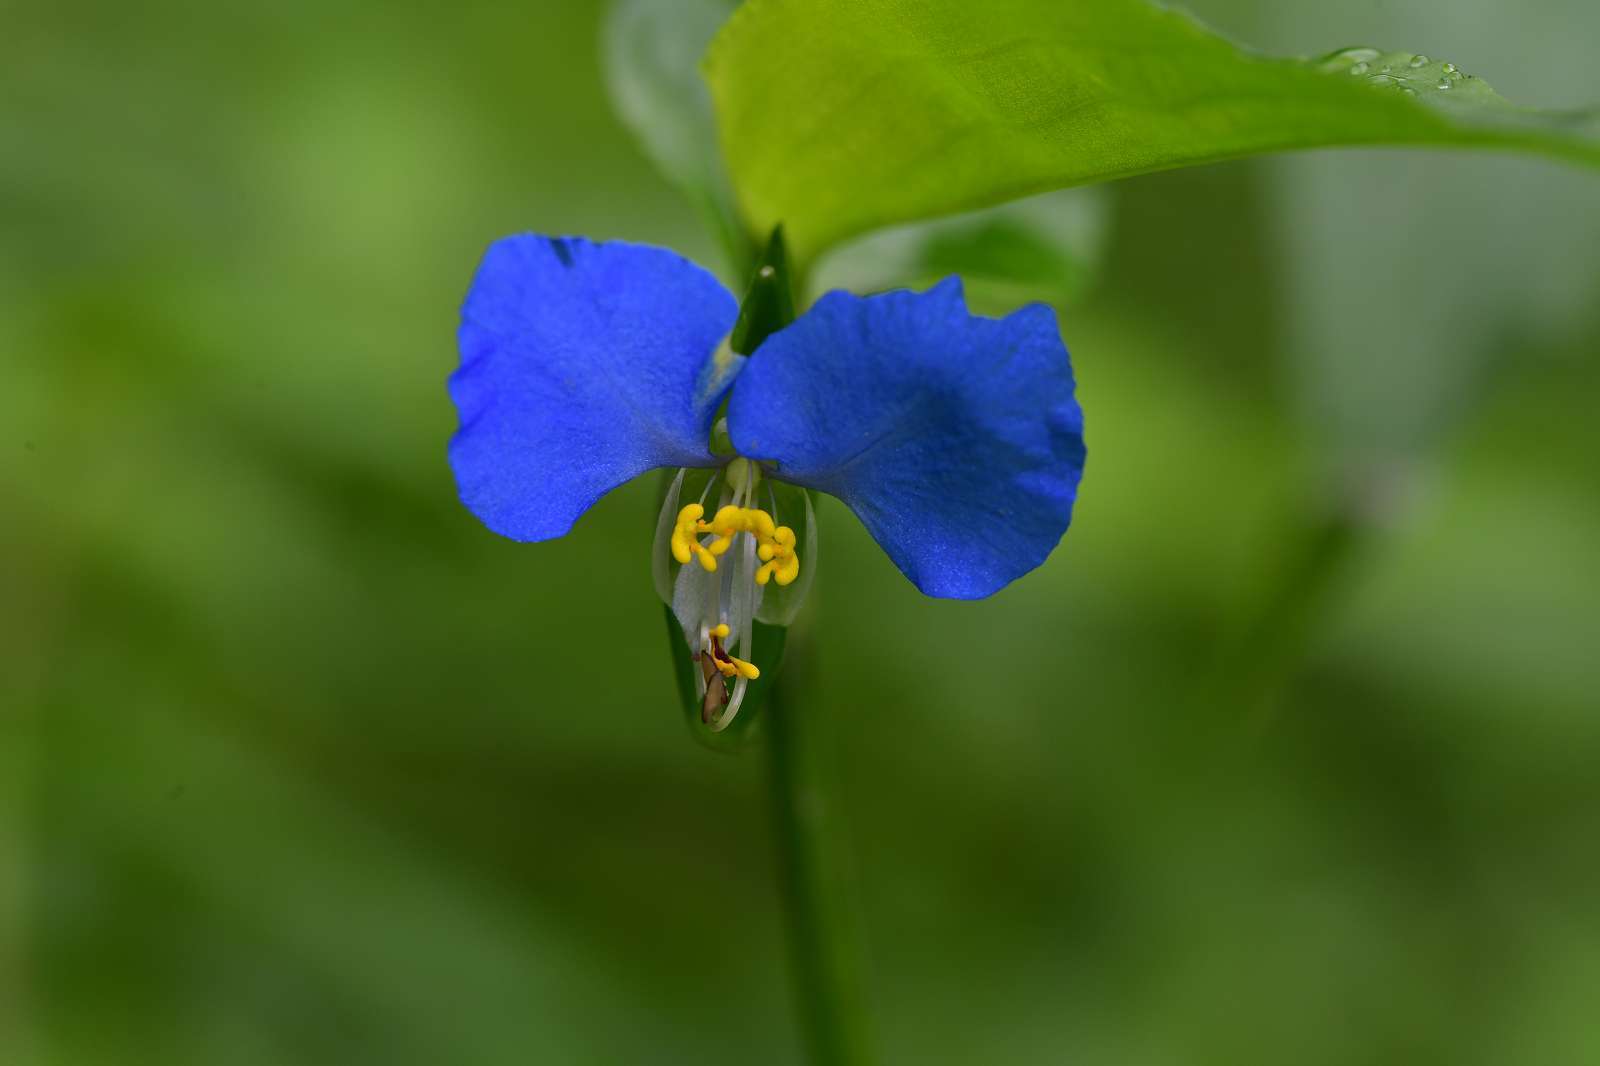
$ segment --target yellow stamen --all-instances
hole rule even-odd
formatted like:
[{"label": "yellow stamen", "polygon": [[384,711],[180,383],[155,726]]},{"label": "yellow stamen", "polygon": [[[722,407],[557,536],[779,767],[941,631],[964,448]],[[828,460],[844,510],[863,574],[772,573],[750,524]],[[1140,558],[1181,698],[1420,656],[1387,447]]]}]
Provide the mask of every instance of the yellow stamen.
[{"label": "yellow stamen", "polygon": [[681,564],[688,564],[692,558],[697,559],[706,571],[714,572],[717,567],[715,556],[726,550],[728,544],[724,542],[718,549],[718,541],[713,541],[709,548],[699,542],[699,535],[709,530],[708,526],[700,520],[704,514],[704,507],[698,503],[690,503],[679,511],[671,538],[671,548],[674,558]]},{"label": "yellow stamen", "polygon": [[759,677],[760,671],[754,664],[731,655],[722,647],[721,642],[730,636],[731,630],[727,622],[708,627],[709,649],[703,654],[724,677],[742,676],[749,680],[754,680]]},{"label": "yellow stamen", "polygon": [[775,578],[780,586],[785,586],[793,582],[799,575],[799,559],[795,551],[796,535],[790,527],[780,526],[775,529],[771,539],[762,543],[758,549],[758,556],[765,562],[755,573],[756,583],[766,585],[770,579]]},{"label": "yellow stamen", "polygon": [[744,509],[730,504],[719,509],[709,525],[709,529],[719,535],[731,535],[736,532],[742,531],[744,527]]},{"label": "yellow stamen", "polygon": [[[717,557],[726,554],[737,534],[748,533],[757,539],[757,555],[763,564],[754,574],[755,583],[765,586],[774,577],[780,586],[788,585],[798,577],[800,562],[795,551],[796,535],[790,527],[776,525],[771,515],[760,508],[743,508],[731,504],[721,507],[709,522],[703,521],[704,506],[695,503],[684,506],[678,514],[671,539],[672,555],[679,563],[687,565],[694,558],[708,572],[717,570]],[[700,538],[708,533],[713,537],[709,542],[702,544]]]},{"label": "yellow stamen", "polygon": [[727,661],[717,660],[716,664],[719,670],[727,677],[732,677],[737,674],[749,680],[755,680],[760,676],[760,671],[754,664],[733,656],[729,655]]},{"label": "yellow stamen", "polygon": [[692,536],[695,523],[704,513],[704,507],[697,503],[692,503],[681,508],[676,519],[670,541],[673,556],[681,564],[686,564],[690,561],[693,541]]}]

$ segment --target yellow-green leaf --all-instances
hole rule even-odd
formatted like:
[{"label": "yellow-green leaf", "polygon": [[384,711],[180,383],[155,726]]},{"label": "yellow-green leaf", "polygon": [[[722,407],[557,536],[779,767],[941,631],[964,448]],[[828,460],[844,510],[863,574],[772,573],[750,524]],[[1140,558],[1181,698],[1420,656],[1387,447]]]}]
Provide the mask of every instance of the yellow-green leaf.
[{"label": "yellow-green leaf", "polygon": [[885,225],[987,206],[1045,190],[1272,151],[1343,145],[1425,145],[1531,151],[1600,167],[1600,122],[1595,111],[1555,113],[1518,108],[1452,64],[1409,53],[1347,48],[1319,60],[1273,58],[1246,51],[1178,11],[1132,0],[748,0],[715,38],[705,60],[724,150],[746,225],[759,234],[782,222],[801,262],[848,237]]}]

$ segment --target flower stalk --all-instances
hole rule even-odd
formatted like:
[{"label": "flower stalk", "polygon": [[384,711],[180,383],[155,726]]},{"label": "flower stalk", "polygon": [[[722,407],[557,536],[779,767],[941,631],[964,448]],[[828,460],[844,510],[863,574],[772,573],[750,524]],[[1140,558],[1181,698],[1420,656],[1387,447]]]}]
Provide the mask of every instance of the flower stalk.
[{"label": "flower stalk", "polygon": [[864,993],[864,970],[856,906],[856,888],[848,838],[835,785],[830,715],[824,705],[811,697],[814,666],[809,642],[802,636],[792,641],[783,674],[778,678],[764,714],[770,783],[794,995],[810,1059],[817,1066],[864,1066],[872,1061]]},{"label": "flower stalk", "polygon": [[[816,671],[809,643],[803,636],[791,642],[764,712],[776,844],[795,1001],[811,1061],[818,1066],[861,1066],[871,1061],[867,1046],[862,969],[847,829],[838,813],[827,708],[809,696]],[[792,323],[795,311],[782,228],[774,230],[746,297],[733,336],[734,351],[752,354],[767,336]]]}]

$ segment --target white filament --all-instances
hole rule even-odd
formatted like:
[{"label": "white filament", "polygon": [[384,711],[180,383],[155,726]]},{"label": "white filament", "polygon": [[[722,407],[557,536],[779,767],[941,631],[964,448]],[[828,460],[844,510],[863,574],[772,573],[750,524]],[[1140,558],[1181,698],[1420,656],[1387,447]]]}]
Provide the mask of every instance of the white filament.
[{"label": "white filament", "polygon": [[[738,563],[734,568],[743,579],[735,585],[734,593],[739,599],[744,626],[738,636],[737,658],[751,662],[753,636],[756,586],[753,577],[756,566],[757,551],[754,537],[746,534],[741,545]],[[713,731],[720,732],[732,722],[742,705],[749,682],[748,678],[740,674],[725,711],[712,726]]]}]

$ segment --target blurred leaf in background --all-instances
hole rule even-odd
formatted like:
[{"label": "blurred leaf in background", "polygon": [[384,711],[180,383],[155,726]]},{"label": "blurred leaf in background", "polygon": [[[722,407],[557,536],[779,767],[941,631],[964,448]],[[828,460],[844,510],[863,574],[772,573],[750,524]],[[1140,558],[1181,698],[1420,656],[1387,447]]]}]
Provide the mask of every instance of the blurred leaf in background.
[{"label": "blurred leaf in background", "polygon": [[[583,535],[531,549],[493,538],[458,506],[444,459],[458,302],[486,243],[519,229],[648,240],[705,260],[713,244],[609,110],[599,61],[605,12],[586,2],[432,8],[350,3],[32,7],[9,20],[0,110],[0,811],[0,1061],[34,1064],[796,1062],[760,759],[701,751],[681,726],[649,579],[650,486],[621,489],[583,519]],[[845,512],[825,501],[816,653],[845,743],[845,796],[861,862],[873,1008],[886,1062],[1579,1063],[1600,1057],[1590,991],[1600,979],[1599,720],[1600,502],[1592,178],[1547,165],[1466,155],[1326,154],[1149,176],[1111,186],[1098,279],[1064,315],[1095,452],[1072,534],[1046,567],[989,603],[933,605],[915,593]],[[1363,389],[1385,401],[1385,453],[1432,463],[1431,485],[1336,580],[1325,614],[1279,679],[1273,727],[1250,739],[1236,707],[1195,704],[1231,624],[1275,578],[1330,450],[1381,439]],[[1417,41],[1519,99],[1551,106],[1600,96],[1583,49],[1600,31],[1592,5],[1275,5],[1207,0],[1199,14],[1235,37],[1306,55],[1339,41]],[[1449,353],[1469,354],[1467,385],[1421,433],[1397,416],[1439,402],[1431,378]]]},{"label": "blurred leaf in background", "polygon": [[737,0],[619,0],[610,7],[604,30],[604,77],[614,109],[660,172],[698,208],[709,228],[721,238],[728,259],[729,279],[740,285],[753,264],[754,252],[750,239],[740,230],[727,177],[721,164],[710,94],[700,73],[700,59],[706,46],[737,5]]},{"label": "blurred leaf in background", "polygon": [[1102,188],[1088,188],[1054,192],[975,212],[881,230],[839,247],[821,261],[812,287],[817,293],[838,288],[856,292],[870,292],[908,286],[922,289],[949,275],[961,275],[971,306],[1007,310],[1032,300],[1072,304],[1088,292],[1102,264],[1110,215],[1110,198]]}]

